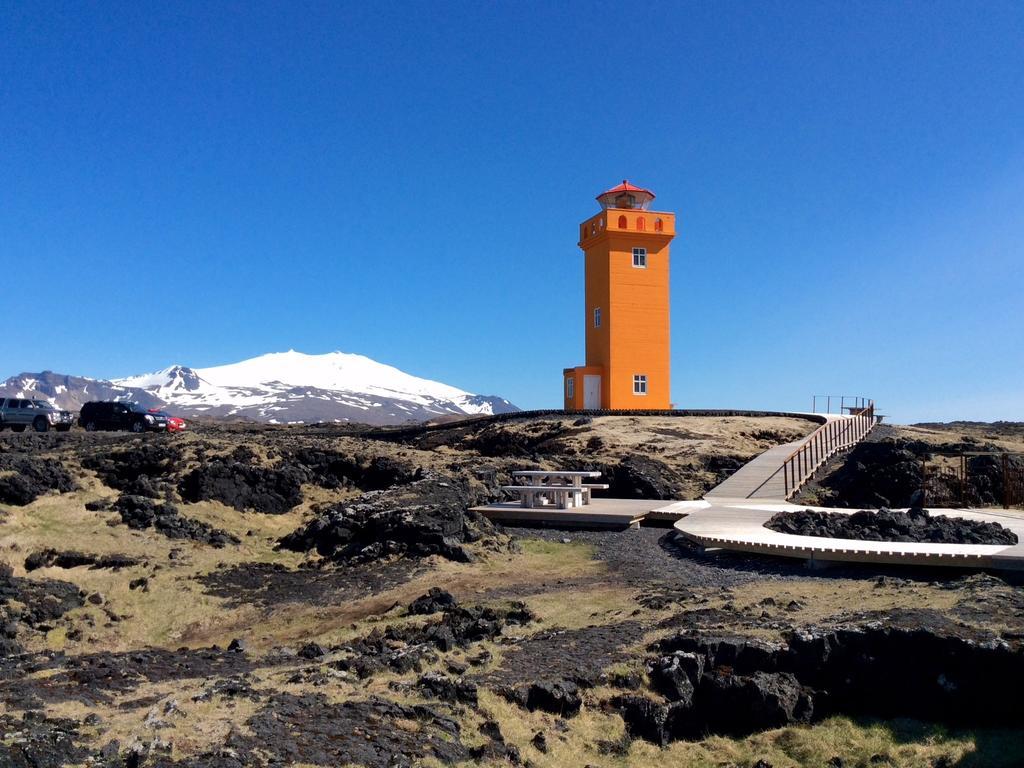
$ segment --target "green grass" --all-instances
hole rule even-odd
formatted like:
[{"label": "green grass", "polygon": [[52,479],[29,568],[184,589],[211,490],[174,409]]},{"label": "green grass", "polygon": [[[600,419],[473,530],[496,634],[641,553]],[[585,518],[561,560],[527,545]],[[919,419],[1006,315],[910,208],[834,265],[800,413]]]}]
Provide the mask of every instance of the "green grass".
[{"label": "green grass", "polygon": [[594,557],[595,549],[592,545],[574,541],[567,544],[540,539],[523,539],[520,543],[524,553],[537,556],[564,557],[581,560],[588,560]]}]

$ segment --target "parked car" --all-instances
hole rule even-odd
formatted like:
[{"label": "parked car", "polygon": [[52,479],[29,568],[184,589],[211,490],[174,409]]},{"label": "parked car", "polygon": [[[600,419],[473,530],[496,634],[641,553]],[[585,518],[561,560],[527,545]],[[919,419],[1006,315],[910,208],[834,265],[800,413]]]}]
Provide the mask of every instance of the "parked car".
[{"label": "parked car", "polygon": [[78,421],[79,425],[88,431],[107,430],[128,430],[138,433],[149,431],[164,431],[168,428],[166,416],[149,412],[142,404],[128,402],[88,402],[82,407]]},{"label": "parked car", "polygon": [[45,432],[52,428],[61,431],[68,431],[74,423],[74,417],[72,413],[55,408],[52,404],[44,400],[16,398],[0,398],[0,430],[9,427],[14,431],[19,432],[23,431],[30,426],[38,432]]},{"label": "parked car", "polygon": [[167,421],[167,432],[181,432],[186,430],[187,426],[185,420],[179,417],[170,415],[166,412],[159,409],[150,409],[150,413],[164,416]]}]

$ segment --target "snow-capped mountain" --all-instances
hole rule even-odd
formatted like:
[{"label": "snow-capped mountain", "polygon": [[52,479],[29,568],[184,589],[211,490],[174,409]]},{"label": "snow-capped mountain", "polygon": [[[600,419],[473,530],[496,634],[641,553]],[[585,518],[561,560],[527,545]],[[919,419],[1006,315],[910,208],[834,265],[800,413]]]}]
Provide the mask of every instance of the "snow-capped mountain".
[{"label": "snow-capped mountain", "polygon": [[333,421],[390,424],[436,419],[440,417],[499,413],[518,410],[514,405],[499,397],[476,395],[442,383],[414,376],[361,355],[338,352],[316,355],[291,352],[273,353],[228,365],[197,369],[176,365],[154,373],[107,381],[94,380],[45,372],[15,376],[0,385],[0,395],[47,398],[59,407],[75,410],[88,400],[108,399],[135,400],[153,407],[164,407],[180,415],[246,419],[279,423],[304,423]]}]

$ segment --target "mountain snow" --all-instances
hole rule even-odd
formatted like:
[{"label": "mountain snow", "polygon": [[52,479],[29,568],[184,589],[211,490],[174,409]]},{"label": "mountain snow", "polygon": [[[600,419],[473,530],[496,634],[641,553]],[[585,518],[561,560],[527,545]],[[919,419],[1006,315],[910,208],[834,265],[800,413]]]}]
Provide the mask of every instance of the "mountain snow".
[{"label": "mountain snow", "polygon": [[498,413],[519,410],[503,398],[479,395],[439,382],[418,377],[360,355],[339,352],[311,355],[293,351],[273,353],[232,364],[198,369],[175,365],[157,372],[108,381],[83,378],[49,372],[20,374],[0,383],[0,394],[22,397],[41,397],[64,409],[78,410],[86,400],[135,400],[149,407],[163,407],[177,414],[249,419],[279,423],[307,423],[325,421],[352,421],[379,425],[429,420],[441,417]]}]

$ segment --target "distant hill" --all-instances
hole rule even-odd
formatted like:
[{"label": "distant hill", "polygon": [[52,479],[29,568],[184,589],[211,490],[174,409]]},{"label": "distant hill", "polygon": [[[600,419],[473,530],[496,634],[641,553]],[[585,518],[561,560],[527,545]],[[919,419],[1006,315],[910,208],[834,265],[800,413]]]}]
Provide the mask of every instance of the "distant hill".
[{"label": "distant hill", "polygon": [[176,364],[154,373],[113,380],[99,380],[49,372],[14,375],[0,385],[0,395],[43,398],[66,410],[78,410],[85,401],[96,400],[115,400],[137,401],[149,407],[164,407],[178,415],[242,419],[274,423],[351,422],[382,425],[518,411],[517,407],[501,397],[474,394],[442,383],[418,377],[360,355],[335,352],[313,356],[293,351],[268,354],[229,365],[196,369]]}]

